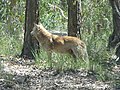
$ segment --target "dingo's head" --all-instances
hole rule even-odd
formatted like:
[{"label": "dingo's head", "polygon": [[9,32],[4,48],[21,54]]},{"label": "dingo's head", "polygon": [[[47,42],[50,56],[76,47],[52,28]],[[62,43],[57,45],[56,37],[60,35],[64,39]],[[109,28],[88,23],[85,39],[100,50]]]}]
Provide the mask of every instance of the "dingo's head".
[{"label": "dingo's head", "polygon": [[34,36],[36,36],[38,32],[39,28],[39,25],[38,25],[34,23],[34,26],[32,32],[31,30],[31,35]]},{"label": "dingo's head", "polygon": [[43,28],[42,24],[38,24],[40,25],[34,23],[34,26],[32,32],[31,30],[31,35],[34,36],[35,36],[40,32],[38,31],[43,30],[44,26]]}]

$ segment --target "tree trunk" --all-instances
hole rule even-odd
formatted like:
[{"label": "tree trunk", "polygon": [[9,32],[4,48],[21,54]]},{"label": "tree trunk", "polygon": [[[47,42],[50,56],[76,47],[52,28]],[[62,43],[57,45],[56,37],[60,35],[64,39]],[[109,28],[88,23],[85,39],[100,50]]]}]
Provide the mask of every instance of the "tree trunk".
[{"label": "tree trunk", "polygon": [[34,57],[33,53],[37,48],[38,50],[38,44],[37,40],[34,39],[36,38],[31,37],[30,32],[32,31],[34,24],[34,23],[38,23],[39,19],[38,20],[39,14],[38,6],[39,6],[38,0],[26,0],[26,5],[25,20],[25,25],[24,40],[23,47],[21,55],[21,57],[26,58],[32,59],[31,58],[33,59]]},{"label": "tree trunk", "polygon": [[81,0],[67,0],[68,6],[68,35],[71,36],[75,36],[75,37],[79,35],[80,35],[80,27],[81,19],[81,15],[80,10],[81,12]]},{"label": "tree trunk", "polygon": [[118,43],[120,40],[120,0],[110,0],[110,3],[112,7],[113,21],[113,33],[110,35],[108,45],[108,49],[113,48],[115,48]]},{"label": "tree trunk", "polygon": [[[115,49],[116,47],[116,51],[115,53],[119,58],[120,56],[120,45],[117,43],[120,43],[120,0],[109,0],[112,8],[113,20],[113,33],[110,35],[108,45],[108,49],[113,48]],[[120,60],[119,59],[119,61],[120,61]]]}]

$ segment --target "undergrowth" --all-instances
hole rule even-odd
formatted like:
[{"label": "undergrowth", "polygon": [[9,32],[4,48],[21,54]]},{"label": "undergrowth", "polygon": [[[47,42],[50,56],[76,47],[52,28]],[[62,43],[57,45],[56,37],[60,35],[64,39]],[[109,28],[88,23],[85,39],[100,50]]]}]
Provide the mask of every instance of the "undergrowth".
[{"label": "undergrowth", "polygon": [[47,55],[47,53],[43,50],[41,50],[39,54],[35,54],[36,60],[36,64],[41,68],[49,68],[58,69],[62,71],[69,69],[77,69],[81,67],[81,68],[84,67],[85,69],[86,66],[84,61],[79,59],[80,60],[75,61],[71,56],[65,54],[53,53],[52,54],[52,59],[50,60]]},{"label": "undergrowth", "polygon": [[9,56],[13,56],[20,53],[22,48],[22,39],[19,35],[11,34],[10,35],[9,31],[5,30],[7,28],[4,26],[5,25],[1,23],[0,26],[0,55]]}]

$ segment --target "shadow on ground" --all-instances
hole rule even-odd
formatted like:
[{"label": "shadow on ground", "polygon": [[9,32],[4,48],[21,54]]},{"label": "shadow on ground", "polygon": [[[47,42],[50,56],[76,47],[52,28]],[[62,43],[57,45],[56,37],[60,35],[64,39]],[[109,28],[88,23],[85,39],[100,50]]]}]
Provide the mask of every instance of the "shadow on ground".
[{"label": "shadow on ground", "polygon": [[[112,84],[107,82],[103,82],[97,81],[97,80],[94,75],[88,75],[88,74],[84,69],[80,69],[75,71],[71,70],[68,70],[63,72],[59,72],[55,70],[47,69],[41,69],[37,68],[32,62],[32,65],[27,64],[27,66],[23,60],[21,59],[10,57],[0,57],[1,65],[0,74],[1,72],[0,79],[0,90],[118,90],[113,88]],[[14,60],[15,59],[17,60]]]}]

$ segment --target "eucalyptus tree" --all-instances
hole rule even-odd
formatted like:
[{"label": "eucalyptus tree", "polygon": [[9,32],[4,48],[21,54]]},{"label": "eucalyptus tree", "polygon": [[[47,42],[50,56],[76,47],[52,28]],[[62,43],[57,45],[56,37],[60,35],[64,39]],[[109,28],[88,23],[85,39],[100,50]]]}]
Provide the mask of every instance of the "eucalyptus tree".
[{"label": "eucalyptus tree", "polygon": [[81,11],[80,13],[81,9],[81,0],[67,0],[68,6],[68,35],[73,36],[78,36],[79,33],[80,35],[80,29],[81,15]]},{"label": "eucalyptus tree", "polygon": [[112,8],[113,20],[113,32],[110,36],[109,39],[108,48],[116,48],[116,53],[115,53],[119,58],[120,56],[120,0],[109,0]]},{"label": "eucalyptus tree", "polygon": [[39,7],[39,2],[38,1],[40,0],[26,0],[26,4],[25,19],[25,25],[24,40],[23,47],[21,55],[21,57],[28,58],[34,58],[33,52],[35,51],[33,50],[38,50],[38,43],[30,34],[31,30],[32,31],[34,24],[34,23],[38,23],[39,19],[38,20],[39,15],[39,11],[38,7],[39,9],[38,5]]}]

